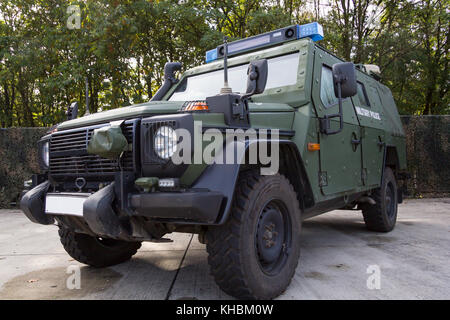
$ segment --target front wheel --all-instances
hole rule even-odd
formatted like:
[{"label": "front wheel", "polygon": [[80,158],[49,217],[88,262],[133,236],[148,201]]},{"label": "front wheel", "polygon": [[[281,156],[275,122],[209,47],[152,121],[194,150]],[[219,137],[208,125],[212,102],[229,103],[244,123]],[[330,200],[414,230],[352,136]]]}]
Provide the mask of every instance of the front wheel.
[{"label": "front wheel", "polygon": [[60,227],[59,232],[60,239],[63,246],[66,251],[71,257],[80,262],[95,267],[105,267],[115,265],[129,260],[137,251],[141,247],[141,242],[132,242],[96,237],[80,233],[76,233],[64,227]]},{"label": "front wheel", "polygon": [[362,208],[363,217],[367,228],[372,231],[383,232],[388,232],[392,230],[396,224],[398,204],[398,197],[396,180],[392,168],[386,167],[384,171],[382,186],[373,191],[372,196],[376,203],[374,205],[365,203]]},{"label": "front wheel", "polygon": [[281,294],[288,286],[294,274],[299,259],[300,249],[300,228],[301,224],[299,204],[296,193],[286,177],[282,175],[261,176],[258,171],[252,171],[242,174],[238,183],[230,216],[224,225],[209,228],[206,235],[208,258],[212,273],[218,286],[227,293],[237,298],[246,299],[271,299]]}]

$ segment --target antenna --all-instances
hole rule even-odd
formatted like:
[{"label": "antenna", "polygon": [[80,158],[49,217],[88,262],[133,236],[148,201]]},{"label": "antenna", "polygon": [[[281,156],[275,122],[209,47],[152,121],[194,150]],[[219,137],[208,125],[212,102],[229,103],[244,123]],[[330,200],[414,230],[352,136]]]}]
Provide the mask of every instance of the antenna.
[{"label": "antenna", "polygon": [[[86,75],[85,80],[85,86],[86,110],[84,115],[90,115],[89,104],[89,82],[88,75]],[[89,70],[88,71],[89,73]]]},{"label": "antenna", "polygon": [[221,87],[220,94],[227,94],[232,93],[232,89],[229,87],[228,82],[228,68],[227,64],[228,48],[228,41],[227,43],[228,37],[226,36],[224,36],[224,85],[222,89]]}]

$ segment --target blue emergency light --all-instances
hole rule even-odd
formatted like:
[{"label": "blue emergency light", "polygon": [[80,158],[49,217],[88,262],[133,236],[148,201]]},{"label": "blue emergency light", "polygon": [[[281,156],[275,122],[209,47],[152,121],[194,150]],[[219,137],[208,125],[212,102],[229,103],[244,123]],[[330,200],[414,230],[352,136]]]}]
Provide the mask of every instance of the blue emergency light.
[{"label": "blue emergency light", "polygon": [[[303,25],[294,25],[244,39],[228,43],[228,55],[231,56],[245,52],[282,43],[307,37],[309,37],[315,42],[323,39],[323,28],[318,22],[315,22]],[[224,46],[221,45],[216,48],[206,52],[206,64],[224,57]]]}]

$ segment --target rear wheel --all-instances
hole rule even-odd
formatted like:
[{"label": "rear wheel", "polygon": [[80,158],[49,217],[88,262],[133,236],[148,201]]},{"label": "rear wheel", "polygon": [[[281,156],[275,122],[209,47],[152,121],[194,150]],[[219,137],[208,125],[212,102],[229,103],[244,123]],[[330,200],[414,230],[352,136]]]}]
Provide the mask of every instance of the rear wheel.
[{"label": "rear wheel", "polygon": [[66,228],[59,228],[59,234],[61,242],[65,250],[71,257],[80,262],[95,267],[105,267],[115,265],[129,260],[137,251],[141,247],[141,242],[131,242],[90,236],[90,235],[80,233],[76,233]]},{"label": "rear wheel", "polygon": [[206,235],[207,242],[208,260],[213,275],[219,287],[228,294],[241,299],[271,299],[281,294],[288,286],[294,274],[298,262],[300,250],[300,211],[296,193],[286,177],[278,174],[271,176],[260,176],[258,170],[243,174],[238,183],[230,216],[224,225],[209,228]]},{"label": "rear wheel", "polygon": [[397,217],[398,201],[397,186],[394,174],[391,168],[385,167],[382,185],[373,192],[372,197],[376,203],[373,205],[366,203],[363,205],[362,210],[363,215],[366,226],[369,230],[380,232],[390,232],[395,226]]}]

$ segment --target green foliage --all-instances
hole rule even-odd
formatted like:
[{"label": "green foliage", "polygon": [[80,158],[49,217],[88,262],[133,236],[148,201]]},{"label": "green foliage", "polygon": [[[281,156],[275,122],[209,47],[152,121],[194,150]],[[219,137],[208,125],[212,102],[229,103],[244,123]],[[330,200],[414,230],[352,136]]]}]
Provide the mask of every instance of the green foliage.
[{"label": "green foliage", "polygon": [[[81,115],[86,112],[85,95],[86,81],[89,91],[91,113],[149,100],[161,84],[164,64],[168,61],[181,61],[186,68],[202,63],[205,51],[221,44],[224,34],[235,40],[296,23],[305,23],[317,20],[324,25],[326,37],[321,44],[345,59],[357,62],[379,64],[382,70],[383,82],[391,87],[401,112],[405,114],[449,114],[449,87],[448,63],[450,19],[449,0],[402,1],[366,0],[334,0],[324,1],[288,0],[284,1],[234,0],[187,0],[183,1],[169,0],[156,1],[144,0],[98,0],[74,1],[52,0],[0,0],[0,127],[23,126],[48,126],[64,120],[66,107],[73,101],[79,101]],[[81,12],[81,28],[71,30],[66,26],[70,14],[67,10],[68,5],[79,5]]]}]

